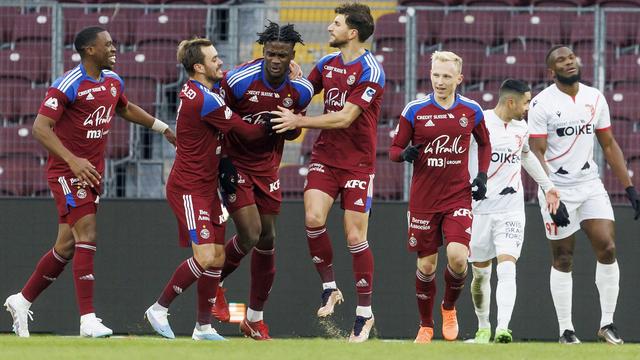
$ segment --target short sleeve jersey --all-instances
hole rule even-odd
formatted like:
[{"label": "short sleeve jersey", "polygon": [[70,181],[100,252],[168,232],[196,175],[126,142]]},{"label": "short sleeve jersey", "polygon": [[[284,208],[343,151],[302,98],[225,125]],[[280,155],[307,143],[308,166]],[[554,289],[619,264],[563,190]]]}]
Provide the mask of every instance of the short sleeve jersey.
[{"label": "short sleeve jersey", "polygon": [[219,155],[221,150],[220,139],[220,134],[228,132],[232,127],[233,121],[240,121],[237,116],[225,103],[221,96],[198,81],[189,80],[183,87],[179,95],[180,103],[177,116],[176,134],[177,140],[176,157],[167,182],[167,191],[179,193],[197,194],[201,196],[212,196],[217,193]]},{"label": "short sleeve jersey", "polygon": [[605,98],[599,90],[580,83],[577,96],[572,97],[561,91],[554,84],[545,89],[532,99],[528,117],[530,137],[547,137],[547,149],[545,155],[546,162],[549,169],[550,180],[555,184],[561,186],[568,186],[593,180],[599,177],[597,165],[593,158],[595,132],[605,130],[611,127],[609,108]]},{"label": "short sleeve jersey", "polygon": [[[509,122],[505,122],[497,116],[493,110],[486,110],[484,114],[486,126],[490,136],[491,148],[491,161],[489,166],[486,199],[479,201],[473,201],[473,210],[475,214],[497,213],[511,211],[524,211],[524,197],[521,171],[522,167],[521,160],[523,152],[529,152],[528,141],[528,127],[525,121],[513,120]],[[471,179],[477,175],[477,143],[472,139],[470,155],[470,167]]]},{"label": "short sleeve jersey", "polygon": [[[258,59],[241,66],[227,73],[221,83],[220,93],[224,98],[229,107],[247,123],[262,127],[269,118],[270,112],[278,110],[278,106],[286,107],[296,113],[304,112],[314,94],[312,84],[306,79],[289,80],[288,76],[278,88],[273,88],[265,78],[265,64],[263,59]],[[277,172],[281,159],[285,140],[284,135],[266,135],[262,138],[251,142],[246,142],[236,134],[231,133],[225,138],[225,152],[232,159],[235,166],[244,172],[255,175],[266,175]]]},{"label": "short sleeve jersey", "polygon": [[[129,103],[124,93],[124,82],[115,72],[108,70],[102,70],[100,79],[96,80],[88,76],[84,67],[82,63],[56,80],[48,90],[38,112],[54,120],[55,124],[53,130],[64,146],[76,156],[88,159],[101,175],[104,171],[104,159],[108,133],[111,127],[111,123],[117,107],[125,106]],[[63,176],[71,177],[75,176],[65,161],[53,154],[49,154],[47,166],[47,177],[51,179]]]},{"label": "short sleeve jersey", "polygon": [[449,109],[442,108],[433,98],[433,93],[424,98],[408,103],[405,107],[399,120],[398,131],[393,141],[394,146],[405,147],[402,143],[410,139],[413,145],[422,145],[419,157],[414,161],[409,203],[409,210],[420,212],[442,212],[462,208],[471,209],[471,190],[468,165],[470,140],[472,134],[481,144],[489,143],[488,133],[485,126],[482,108],[474,101],[459,95]]},{"label": "short sleeve jersey", "polygon": [[336,52],[321,58],[309,74],[308,79],[314,87],[314,92],[318,93],[324,89],[324,113],[338,112],[349,102],[360,107],[363,112],[345,129],[337,129],[323,130],[320,134],[313,147],[311,161],[342,169],[372,173],[375,167],[376,143],[376,128],[381,107],[381,103],[385,82],[385,75],[382,67],[368,50],[363,55],[349,63],[343,63],[341,52]]}]

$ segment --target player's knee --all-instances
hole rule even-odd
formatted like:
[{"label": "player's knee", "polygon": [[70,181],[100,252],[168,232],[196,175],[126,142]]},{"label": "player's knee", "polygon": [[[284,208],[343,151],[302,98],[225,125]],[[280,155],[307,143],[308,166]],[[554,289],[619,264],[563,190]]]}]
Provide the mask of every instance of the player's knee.
[{"label": "player's knee", "polygon": [[311,211],[307,211],[305,214],[305,225],[308,227],[317,227],[324,226],[325,224],[325,218],[319,213]]},{"label": "player's knee", "polygon": [[364,234],[360,231],[356,229],[349,231],[348,231],[346,235],[348,245],[356,245],[366,241]]},{"label": "player's knee", "polygon": [[466,257],[460,256],[451,256],[453,257],[449,257],[448,262],[449,267],[455,272],[458,273],[462,273],[466,271],[467,265],[467,261]]},{"label": "player's knee", "polygon": [[203,269],[207,269],[215,266],[216,257],[214,256],[216,255],[214,251],[202,251],[200,252],[194,256],[197,262]]},{"label": "player's knee", "polygon": [[274,248],[275,244],[275,230],[273,230],[265,233],[261,234],[260,239],[256,247],[262,250],[269,250]]},{"label": "player's knee", "polygon": [[608,264],[613,263],[616,257],[616,249],[615,244],[613,240],[611,240],[603,247],[597,252],[598,261],[602,263]]},{"label": "player's knee", "polygon": [[553,266],[558,270],[564,272],[569,272],[572,270],[573,260],[573,255],[570,251],[565,253],[559,254],[554,257],[554,261]]},{"label": "player's knee", "polygon": [[225,258],[225,254],[224,249],[221,245],[220,248],[222,249],[216,249],[214,256],[214,258],[211,266],[214,267],[222,267],[224,264]]},{"label": "player's knee", "polygon": [[242,250],[246,253],[250,250],[259,242],[260,238],[261,230],[261,226],[249,226],[242,230],[238,229],[238,235],[239,244]]},{"label": "player's knee", "polygon": [[62,244],[58,243],[54,246],[54,249],[56,253],[65,259],[69,260],[73,258],[75,251],[75,244],[73,240],[72,241],[63,243]]},{"label": "player's knee", "polygon": [[90,229],[86,229],[77,235],[76,240],[76,242],[96,242],[97,238],[97,231],[93,228],[88,228]]}]

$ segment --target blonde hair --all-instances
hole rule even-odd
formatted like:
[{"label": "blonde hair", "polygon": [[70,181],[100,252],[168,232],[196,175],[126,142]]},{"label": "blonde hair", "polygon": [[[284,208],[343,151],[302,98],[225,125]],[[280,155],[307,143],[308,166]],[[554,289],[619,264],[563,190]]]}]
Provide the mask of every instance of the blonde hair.
[{"label": "blonde hair", "polygon": [[195,71],[193,66],[196,64],[204,64],[204,55],[201,48],[211,46],[213,45],[209,39],[194,37],[193,39],[181,41],[178,46],[177,55],[177,61],[182,64],[184,68],[189,75],[193,75]]},{"label": "blonde hair", "polygon": [[462,67],[463,61],[461,57],[454,53],[449,51],[434,51],[431,56],[432,66],[435,61],[448,62],[448,61],[453,62],[459,74],[462,72]]}]

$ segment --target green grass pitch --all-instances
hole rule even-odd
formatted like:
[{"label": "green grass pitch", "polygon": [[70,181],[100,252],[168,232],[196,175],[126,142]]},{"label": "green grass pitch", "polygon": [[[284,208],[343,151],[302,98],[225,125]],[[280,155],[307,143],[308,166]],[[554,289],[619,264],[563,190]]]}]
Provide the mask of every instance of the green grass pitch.
[{"label": "green grass pitch", "polygon": [[449,360],[460,359],[558,359],[562,360],[579,359],[640,359],[640,344],[627,344],[617,347],[601,343],[586,343],[568,346],[551,343],[523,343],[478,345],[459,342],[452,343],[437,341],[429,345],[416,345],[408,340],[380,340],[374,339],[362,344],[349,344],[344,340],[308,339],[277,339],[266,343],[242,338],[231,338],[225,342],[196,342],[187,337],[174,340],[166,340],[155,337],[116,337],[108,339],[86,339],[75,337],[36,335],[28,339],[22,339],[4,333],[0,338],[0,359],[28,360],[33,359],[95,359],[222,359],[226,360],[239,359],[273,360],[294,359],[356,360],[393,359],[445,359]]}]

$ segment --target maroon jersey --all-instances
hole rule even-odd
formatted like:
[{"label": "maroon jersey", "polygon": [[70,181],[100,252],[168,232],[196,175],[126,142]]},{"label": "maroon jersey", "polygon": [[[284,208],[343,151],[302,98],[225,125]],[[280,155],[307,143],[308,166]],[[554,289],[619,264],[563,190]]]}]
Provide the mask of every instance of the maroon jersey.
[{"label": "maroon jersey", "polygon": [[[312,84],[306,79],[289,80],[288,78],[277,88],[272,88],[265,78],[264,59],[258,59],[241,66],[227,73],[221,83],[221,94],[230,108],[241,116],[244,121],[258,127],[263,127],[271,112],[278,110],[277,106],[281,106],[289,109],[296,113],[304,112],[314,94]],[[233,161],[234,165],[245,173],[255,175],[269,175],[277,172],[281,159],[286,134],[266,136],[248,143],[236,134],[232,133],[225,137],[225,151]]]},{"label": "maroon jersey", "polygon": [[[54,120],[55,124],[53,131],[67,149],[77,157],[86,158],[101,175],[104,171],[104,157],[108,134],[111,127],[111,121],[117,107],[126,106],[128,102],[124,92],[124,82],[117,74],[109,70],[103,70],[99,80],[95,80],[87,75],[84,65],[80,64],[56,80],[48,90],[44,100],[40,106],[39,113]],[[63,176],[71,178],[75,176],[65,161],[53,154],[49,154],[47,166],[47,177],[51,179]]]},{"label": "maroon jersey", "polygon": [[375,168],[376,144],[376,126],[381,107],[381,102],[385,81],[385,77],[383,69],[370,52],[366,51],[362,56],[347,64],[343,63],[341,53],[337,52],[324,56],[315,66],[307,78],[313,85],[316,94],[324,89],[324,113],[337,112],[343,109],[345,103],[349,102],[358,106],[363,110],[360,115],[347,129],[339,129],[323,130],[314,144],[311,161],[342,169],[373,173]]},{"label": "maroon jersey", "polygon": [[265,134],[264,128],[253,127],[248,125],[226,105],[222,97],[199,82],[194,80],[189,80],[183,87],[179,95],[180,103],[177,116],[176,134],[177,140],[176,157],[167,184],[167,191],[205,196],[210,196],[216,193],[218,182],[217,176],[218,172],[219,156],[221,150],[219,140],[220,134],[225,134],[231,131],[238,131],[250,138],[258,138]]},{"label": "maroon jersey", "polygon": [[428,212],[442,212],[462,208],[471,209],[471,190],[468,167],[470,138],[472,133],[478,144],[479,171],[486,173],[490,162],[491,150],[489,136],[484,120],[483,111],[476,102],[457,94],[454,104],[447,110],[438,105],[431,94],[424,98],[410,102],[405,107],[399,120],[398,129],[390,149],[390,158],[394,161],[402,161],[401,153],[411,140],[413,145],[422,144],[421,153],[414,163],[409,204],[409,211]]}]

